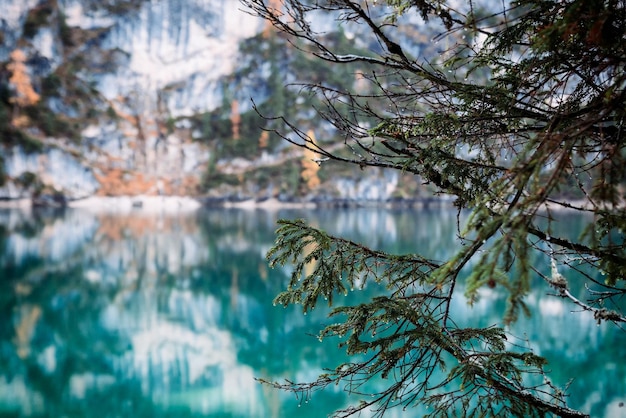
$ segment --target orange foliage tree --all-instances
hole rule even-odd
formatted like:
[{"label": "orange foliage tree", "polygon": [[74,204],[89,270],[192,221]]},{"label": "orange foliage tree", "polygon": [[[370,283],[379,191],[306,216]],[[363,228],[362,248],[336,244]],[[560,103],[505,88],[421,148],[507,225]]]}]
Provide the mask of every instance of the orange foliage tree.
[{"label": "orange foliage tree", "polygon": [[9,99],[11,103],[15,104],[12,124],[17,127],[24,126],[27,122],[26,116],[21,116],[17,114],[18,109],[36,104],[40,100],[40,96],[34,89],[28,72],[28,68],[26,64],[26,55],[21,49],[15,49],[10,55],[11,61],[6,67],[12,74],[8,81],[14,90],[14,96]]},{"label": "orange foliage tree", "polygon": [[236,140],[240,138],[240,134],[241,116],[239,112],[239,105],[237,100],[233,100],[231,104],[231,110],[230,119],[232,126],[232,138]]},{"label": "orange foliage tree", "polygon": [[[304,155],[301,162],[302,166],[301,178],[303,179],[306,185],[309,190],[313,190],[318,187],[321,183],[318,174],[320,168],[319,163],[315,160],[320,157],[315,152],[310,149],[306,148],[304,151]],[[311,129],[307,134],[313,144],[315,144],[315,138],[314,133]]]},{"label": "orange foliage tree", "polygon": [[264,149],[268,147],[269,145],[269,132],[267,131],[262,131],[262,132],[259,138],[259,142],[258,144],[259,148]]}]

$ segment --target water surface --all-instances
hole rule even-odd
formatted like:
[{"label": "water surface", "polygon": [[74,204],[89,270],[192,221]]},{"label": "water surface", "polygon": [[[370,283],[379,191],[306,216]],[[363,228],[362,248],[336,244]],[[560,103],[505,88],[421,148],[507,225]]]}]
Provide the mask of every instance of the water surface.
[{"label": "water surface", "polygon": [[[31,417],[159,417],[163,416],[258,417],[321,417],[351,401],[340,387],[315,395],[310,403],[302,403],[293,396],[258,384],[253,378],[312,380],[326,367],[334,367],[344,358],[334,339],[318,342],[314,335],[327,320],[324,308],[304,317],[296,308],[273,307],[272,300],[288,280],[289,269],[269,270],[264,257],[273,241],[277,218],[304,218],[330,232],[391,252],[421,252],[436,260],[445,259],[456,244],[456,213],[452,211],[394,211],[382,209],[297,211],[252,211],[223,209],[180,214],[133,212],[125,214],[97,213],[81,210],[27,212],[16,210],[0,210],[0,416]],[[609,323],[597,326],[593,319],[552,296],[539,280],[528,302],[535,315],[519,321],[512,332],[531,341],[534,351],[547,357],[556,383],[569,384],[572,406],[601,417],[626,416],[620,405],[626,398],[625,333]],[[500,324],[506,298],[496,290],[485,293],[471,311],[461,299],[453,307],[456,317],[475,326]],[[580,218],[565,218],[559,228],[570,232],[581,228]],[[349,295],[353,299],[371,297],[376,288]],[[388,416],[402,416],[400,410]]]}]

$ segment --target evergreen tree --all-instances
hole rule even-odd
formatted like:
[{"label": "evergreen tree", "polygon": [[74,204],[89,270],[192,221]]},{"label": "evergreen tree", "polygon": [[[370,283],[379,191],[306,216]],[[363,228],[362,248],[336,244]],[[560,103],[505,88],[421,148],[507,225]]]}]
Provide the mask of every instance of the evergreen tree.
[{"label": "evergreen tree", "polygon": [[[381,415],[390,407],[430,406],[430,416],[585,416],[567,406],[565,393],[551,383],[544,371],[545,360],[529,350],[512,349],[502,328],[463,328],[450,315],[451,302],[461,296],[474,300],[483,286],[504,288],[509,295],[504,321],[508,324],[527,311],[524,301],[533,279],[539,277],[554,289],[554,293],[599,322],[626,323],[623,312],[607,308],[626,293],[625,199],[626,117],[626,2],[617,0],[540,0],[455,2],[442,0],[284,0],[281,8],[266,6],[263,0],[242,0],[253,12],[266,19],[298,48],[335,65],[358,65],[360,86],[330,87],[319,81],[306,86],[326,104],[319,112],[344,138],[345,150],[316,142],[302,128],[279,116],[287,128],[278,134],[290,142],[316,153],[321,159],[358,165],[391,168],[414,174],[444,194],[453,196],[458,209],[472,211],[467,223],[459,226],[459,248],[451,258],[439,263],[416,254],[394,255],[374,250],[311,227],[302,221],[281,220],[276,241],[268,256],[272,265],[294,264],[290,285],[274,301],[279,304],[300,303],[306,313],[324,298],[332,305],[334,295],[373,281],[384,284],[389,291],[359,306],[337,306],[331,314],[341,321],[322,330],[319,337],[346,336],[345,347],[356,359],[308,383],[267,382],[279,388],[305,393],[340,383],[364,400],[336,414],[344,417],[371,408]],[[554,212],[561,209],[588,214],[588,228],[577,240],[553,234]],[[320,24],[334,18],[345,32],[356,34],[355,41],[369,47],[370,54],[345,53],[340,43],[330,43]],[[584,301],[570,291],[572,273],[578,269],[592,289]],[[385,390],[367,394],[367,381],[388,376]],[[459,296],[459,272],[472,261],[477,261]],[[537,252],[546,254],[547,268],[530,263]],[[529,375],[543,376],[538,385]],[[445,371],[441,380],[435,370]]]}]

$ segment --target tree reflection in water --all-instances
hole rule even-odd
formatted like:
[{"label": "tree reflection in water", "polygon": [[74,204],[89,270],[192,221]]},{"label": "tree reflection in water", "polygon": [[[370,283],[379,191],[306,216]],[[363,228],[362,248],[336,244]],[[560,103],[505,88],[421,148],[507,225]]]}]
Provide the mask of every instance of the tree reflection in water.
[{"label": "tree reflection in water", "polygon": [[[313,336],[327,320],[328,309],[317,309],[312,316],[273,306],[271,300],[286,284],[288,271],[268,270],[264,255],[273,242],[276,219],[301,217],[328,231],[393,253],[422,252],[434,259],[443,259],[456,244],[457,217],[454,211],[394,211],[382,209],[295,211],[250,211],[234,210],[203,210],[186,214],[149,214],[139,211],[124,215],[71,210],[61,212],[0,210],[0,308],[3,320],[0,324],[0,414],[23,416],[100,416],[199,416],[286,417],[295,415],[320,417],[348,402],[342,388],[315,395],[312,402],[299,407],[296,399],[258,384],[253,378],[312,380],[326,367],[334,367],[344,358],[335,341],[318,342]],[[514,332],[540,343],[536,351],[551,360],[556,379],[566,379],[574,367],[580,374],[571,386],[574,406],[581,405],[595,416],[609,416],[623,399],[626,371],[620,361],[626,351],[623,333],[604,323],[599,329],[590,317],[570,313],[571,307],[556,298],[545,297],[546,290],[540,281],[528,302],[535,315],[518,323]],[[504,306],[503,298],[496,289],[484,295],[471,312],[462,300],[453,309],[467,311],[467,320],[479,325],[499,324]],[[347,302],[355,302],[384,290],[371,286],[347,296]],[[585,392],[585,382],[611,381],[604,392]],[[614,361],[595,354],[610,344]],[[574,230],[577,224],[574,218],[563,221],[563,229]]]}]

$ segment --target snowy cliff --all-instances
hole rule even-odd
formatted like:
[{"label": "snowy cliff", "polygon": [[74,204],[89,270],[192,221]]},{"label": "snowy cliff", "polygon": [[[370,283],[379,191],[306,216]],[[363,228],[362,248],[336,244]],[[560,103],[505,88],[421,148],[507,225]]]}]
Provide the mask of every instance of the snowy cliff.
[{"label": "snowy cliff", "polygon": [[[100,115],[79,121],[78,141],[69,141],[61,137],[52,141],[44,132],[41,149],[34,153],[17,144],[4,145],[3,166],[8,179],[18,179],[26,172],[35,174],[41,183],[38,187],[49,186],[71,198],[81,198],[98,192],[131,194],[162,192],[183,194],[191,192],[210,153],[186,136],[163,127],[168,120],[214,109],[224,101],[220,80],[235,70],[239,40],[255,35],[262,27],[262,21],[240,11],[237,0],[220,0],[107,2],[118,8],[114,11],[94,2],[71,0],[55,2],[1,0],[0,8],[4,11],[1,24],[5,42],[0,50],[0,60],[8,63],[10,51],[20,48],[26,52],[33,84],[52,75],[59,77],[66,91],[43,99],[50,109],[73,119],[85,118],[78,108],[65,100],[73,87],[65,84],[83,84],[94,97],[89,104],[114,116],[113,120]],[[13,198],[31,195],[34,187],[26,187],[18,181],[7,181],[0,191],[0,197]]]},{"label": "snowy cliff", "polygon": [[[251,98],[280,112],[287,111],[324,133],[324,124],[310,115],[311,104],[282,91],[283,84],[294,79],[286,63],[302,59],[281,40],[270,39],[265,22],[244,12],[238,0],[73,0],[0,0],[0,65],[0,199],[28,198],[44,194],[72,200],[95,195],[201,195],[217,198],[259,198],[301,195],[304,191],[300,176],[302,156],[276,138],[263,133],[259,127],[267,124],[252,109]],[[328,197],[379,201],[391,198],[399,176],[374,172],[332,179],[332,188],[326,187]],[[15,51],[21,51],[26,59],[17,63]],[[354,73],[345,73],[346,82],[353,82]]]}]

